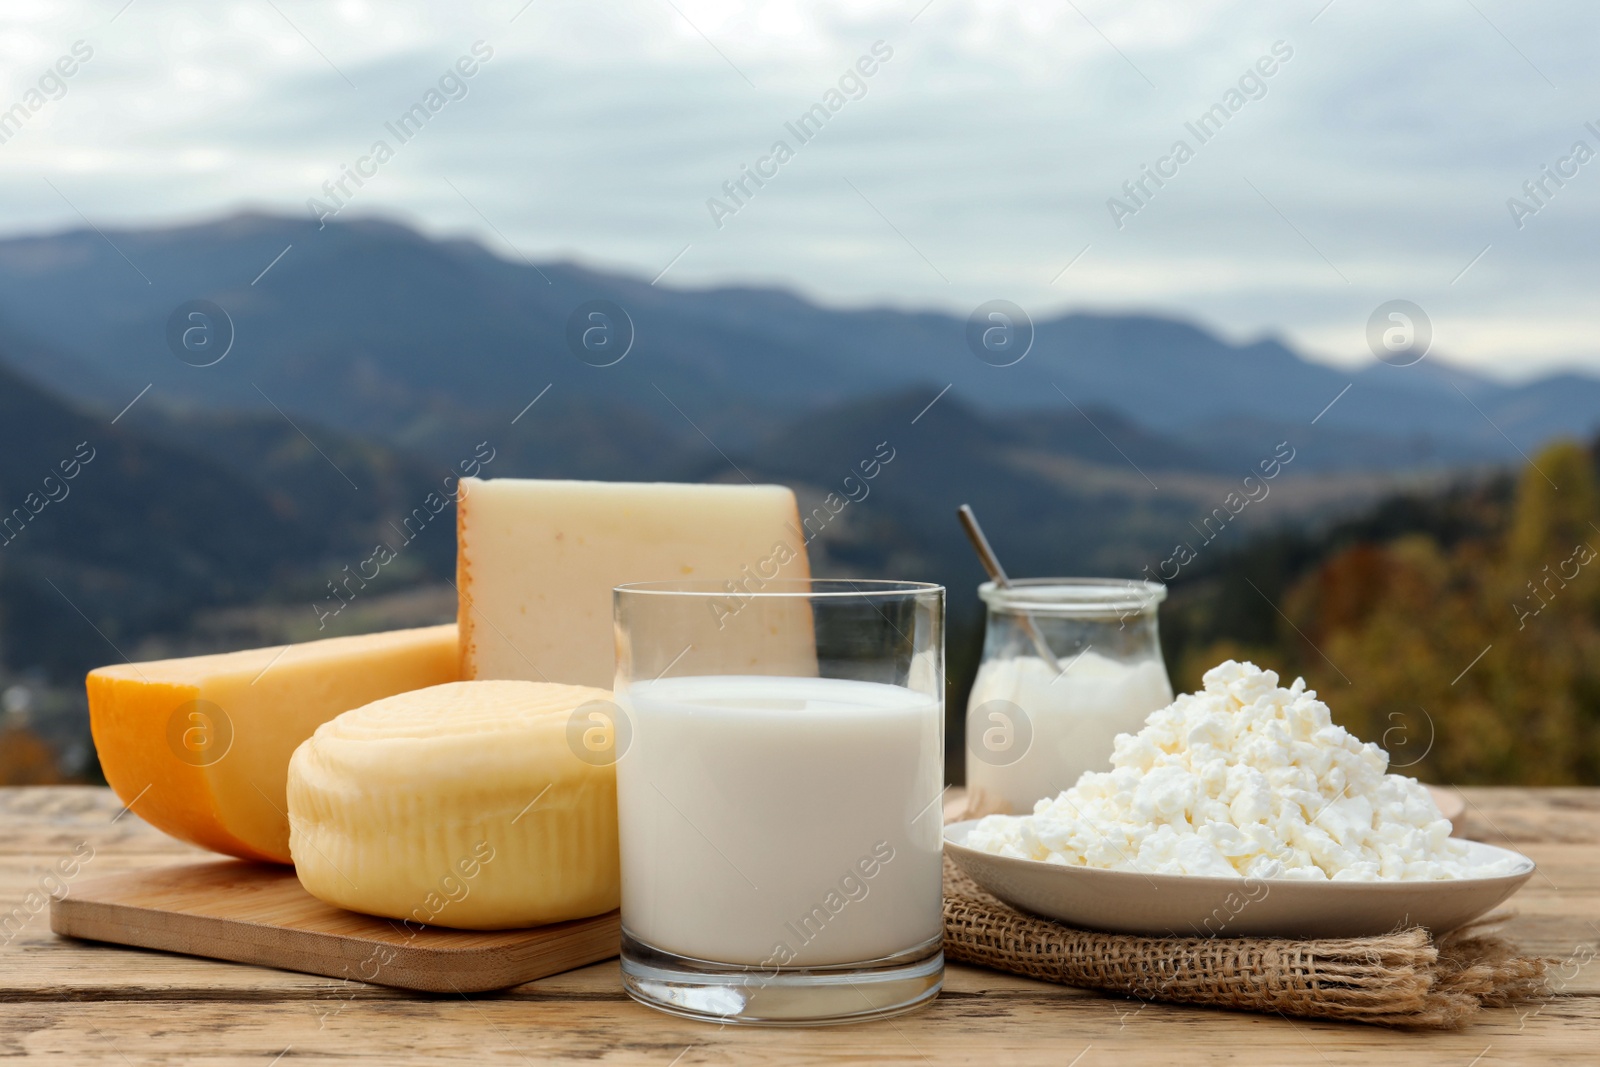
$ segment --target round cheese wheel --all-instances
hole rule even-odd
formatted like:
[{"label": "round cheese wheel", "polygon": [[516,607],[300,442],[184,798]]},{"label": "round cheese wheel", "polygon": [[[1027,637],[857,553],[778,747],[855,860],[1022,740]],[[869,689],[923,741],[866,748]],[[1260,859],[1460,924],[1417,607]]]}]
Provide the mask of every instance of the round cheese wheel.
[{"label": "round cheese wheel", "polygon": [[499,929],[538,925],[600,914],[619,906],[620,885],[615,774],[610,761],[569,744],[573,723],[613,722],[608,690],[524,681],[469,681],[436,685],[375,701],[329,720],[293,752],[288,773],[289,848],[300,880],[310,894],[339,907],[416,923],[473,929]]}]

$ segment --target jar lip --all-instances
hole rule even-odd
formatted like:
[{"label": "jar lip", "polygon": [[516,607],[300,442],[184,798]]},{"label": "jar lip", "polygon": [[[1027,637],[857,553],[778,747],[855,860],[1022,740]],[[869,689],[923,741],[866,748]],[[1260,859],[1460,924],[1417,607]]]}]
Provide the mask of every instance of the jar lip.
[{"label": "jar lip", "polygon": [[1051,615],[1098,616],[1151,613],[1167,597],[1167,586],[1156,582],[1122,579],[1061,577],[1012,580],[1008,588],[1001,588],[991,581],[979,585],[979,595],[991,609]]}]

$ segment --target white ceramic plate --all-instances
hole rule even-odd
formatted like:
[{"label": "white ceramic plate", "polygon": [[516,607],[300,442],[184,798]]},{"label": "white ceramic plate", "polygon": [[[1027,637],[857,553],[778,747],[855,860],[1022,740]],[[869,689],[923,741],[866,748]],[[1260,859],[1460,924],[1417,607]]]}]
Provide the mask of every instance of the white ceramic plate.
[{"label": "white ceramic plate", "polygon": [[1524,866],[1507,876],[1420,882],[1317,882],[1158,875],[1062,865],[1000,856],[966,847],[964,842],[976,819],[945,826],[945,850],[979,886],[1014,907],[1084,929],[1153,936],[1251,936],[1322,938],[1375,936],[1416,924],[1440,935],[1491,910],[1518,889],[1534,873],[1535,863],[1518,853],[1479,842],[1465,842],[1476,863],[1513,857]]}]

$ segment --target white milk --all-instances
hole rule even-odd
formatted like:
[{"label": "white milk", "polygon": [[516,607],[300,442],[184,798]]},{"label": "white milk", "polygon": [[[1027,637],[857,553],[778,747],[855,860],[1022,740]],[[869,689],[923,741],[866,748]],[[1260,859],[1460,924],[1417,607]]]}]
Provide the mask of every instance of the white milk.
[{"label": "white milk", "polygon": [[1063,660],[1064,673],[1059,675],[1038,657],[1026,656],[987,661],[981,665],[968,704],[970,717],[987,701],[1004,700],[1022,709],[1032,733],[1032,742],[1020,759],[1007,765],[986,762],[969,747],[966,760],[968,788],[983,793],[984,799],[1004,801],[1014,813],[1030,813],[1039,799],[1052,798],[1073,785],[1085,770],[1107,771],[1116,734],[1138,732],[1149,713],[1170,704],[1174,697],[1164,667],[1159,660],[1116,661],[1089,650],[1073,660]]},{"label": "white milk", "polygon": [[635,684],[617,696],[632,721],[633,737],[617,766],[624,926],[633,937],[655,948],[703,960],[770,967],[862,962],[907,951],[941,934],[942,703],[906,688],[884,684],[819,678],[730,676],[674,678]]}]

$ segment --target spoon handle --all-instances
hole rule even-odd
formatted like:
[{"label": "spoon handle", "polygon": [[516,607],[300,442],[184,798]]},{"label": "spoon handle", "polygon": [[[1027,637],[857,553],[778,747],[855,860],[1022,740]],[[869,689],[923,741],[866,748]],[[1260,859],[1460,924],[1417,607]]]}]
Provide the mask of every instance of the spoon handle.
[{"label": "spoon handle", "polygon": [[[983,532],[973,511],[969,505],[963,504],[958,508],[958,517],[985,569],[998,588],[1011,588],[1011,582]],[[1054,673],[1060,674],[1062,668],[1028,613],[1019,613],[1019,619],[1039,655]]]}]

